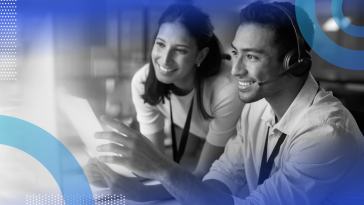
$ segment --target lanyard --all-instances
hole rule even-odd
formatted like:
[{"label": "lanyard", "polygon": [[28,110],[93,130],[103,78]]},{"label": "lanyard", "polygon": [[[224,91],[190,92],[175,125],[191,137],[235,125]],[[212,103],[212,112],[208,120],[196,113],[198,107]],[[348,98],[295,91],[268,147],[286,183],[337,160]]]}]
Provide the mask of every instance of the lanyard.
[{"label": "lanyard", "polygon": [[189,133],[191,117],[192,115],[193,105],[194,97],[193,95],[190,106],[187,118],[185,124],[182,134],[179,148],[177,151],[177,143],[175,133],[173,118],[172,109],[172,105],[171,103],[172,99],[170,99],[170,112],[171,124],[172,140],[173,156],[173,160],[177,163],[179,163],[184,153]]},{"label": "lanyard", "polygon": [[[268,129],[265,143],[264,150],[262,158],[260,171],[259,176],[258,185],[261,185],[269,176],[272,169],[273,163],[275,158],[278,154],[280,149],[281,144],[282,144],[286,137],[286,134],[284,133],[283,132],[279,139],[273,150],[273,151],[268,160],[268,163],[267,160],[267,144],[269,133],[269,126]],[[320,90],[320,84],[317,80],[318,88],[315,95],[316,96]],[[313,101],[312,101],[310,107],[313,103]]]},{"label": "lanyard", "polygon": [[269,133],[269,126],[268,129],[265,142],[264,150],[262,158],[260,171],[259,176],[258,185],[262,184],[268,177],[269,179],[270,172],[271,172],[275,157],[278,155],[281,145],[285,139],[286,135],[285,132],[284,134],[283,132],[274,148],[272,153],[267,162],[267,145]]}]

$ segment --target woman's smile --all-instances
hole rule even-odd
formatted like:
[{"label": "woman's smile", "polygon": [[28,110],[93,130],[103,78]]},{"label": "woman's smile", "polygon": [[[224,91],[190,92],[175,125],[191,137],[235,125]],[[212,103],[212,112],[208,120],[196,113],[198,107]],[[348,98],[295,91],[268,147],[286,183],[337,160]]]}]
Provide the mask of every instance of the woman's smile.
[{"label": "woman's smile", "polygon": [[163,66],[162,66],[158,64],[159,70],[162,74],[166,75],[171,74],[178,70],[179,69],[170,68]]}]

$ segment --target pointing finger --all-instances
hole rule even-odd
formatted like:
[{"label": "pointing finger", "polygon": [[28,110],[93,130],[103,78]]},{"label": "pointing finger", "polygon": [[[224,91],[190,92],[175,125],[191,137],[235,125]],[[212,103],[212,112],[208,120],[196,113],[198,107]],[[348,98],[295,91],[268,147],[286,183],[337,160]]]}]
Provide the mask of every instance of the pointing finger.
[{"label": "pointing finger", "polygon": [[129,138],[122,135],[113,131],[109,132],[107,131],[103,131],[105,132],[96,132],[94,136],[95,138],[99,139],[103,139],[108,140],[121,144],[129,144],[127,143],[131,140]]},{"label": "pointing finger", "polygon": [[102,117],[101,115],[101,120],[112,127],[119,131],[121,133],[127,136],[134,136],[137,132],[129,127],[123,123],[117,120],[104,115]]},{"label": "pointing finger", "polygon": [[126,148],[122,146],[118,145],[114,143],[109,143],[111,144],[103,144],[96,147],[97,151],[100,152],[112,152],[118,154],[122,154],[120,155],[126,156],[127,153],[128,155],[128,152]]}]

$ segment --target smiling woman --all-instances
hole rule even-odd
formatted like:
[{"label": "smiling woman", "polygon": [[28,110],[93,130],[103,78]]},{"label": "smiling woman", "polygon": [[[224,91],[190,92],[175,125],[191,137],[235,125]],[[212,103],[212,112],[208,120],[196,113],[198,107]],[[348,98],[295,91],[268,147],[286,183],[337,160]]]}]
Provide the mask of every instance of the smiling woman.
[{"label": "smiling woman", "polygon": [[163,23],[160,28],[154,44],[151,56],[152,56],[152,63],[155,70],[156,76],[159,81],[166,84],[173,84],[177,87],[187,92],[192,91],[194,87],[195,65],[201,62],[208,52],[208,48],[204,48],[202,52],[199,51],[194,39],[190,37],[188,31],[179,23]]},{"label": "smiling woman", "polygon": [[[175,161],[179,161],[184,153],[192,155],[197,151],[200,139],[205,142],[194,173],[200,178],[207,172],[213,161],[220,156],[228,139],[235,134],[235,126],[240,114],[243,104],[238,100],[237,82],[230,74],[230,69],[226,68],[226,64],[222,63],[220,45],[219,41],[213,32],[213,27],[208,16],[196,7],[185,4],[173,4],[161,16],[151,55],[151,61],[138,71],[132,79],[132,90],[133,100],[137,113],[137,118],[140,124],[140,132],[151,140],[164,153],[164,120],[167,118],[172,121],[171,131],[175,129],[177,134],[173,144],[174,149],[174,155],[179,155],[179,157],[174,156]],[[185,153],[183,144],[184,138],[179,135],[183,130],[186,135]],[[186,123],[190,108],[196,112],[191,112],[190,124]],[[175,150],[179,144],[179,151]]]}]

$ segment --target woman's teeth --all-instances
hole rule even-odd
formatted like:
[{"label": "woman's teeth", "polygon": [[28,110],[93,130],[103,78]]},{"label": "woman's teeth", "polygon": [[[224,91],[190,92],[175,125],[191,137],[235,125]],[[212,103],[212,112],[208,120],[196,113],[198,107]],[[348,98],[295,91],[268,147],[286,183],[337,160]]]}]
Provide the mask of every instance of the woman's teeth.
[{"label": "woman's teeth", "polygon": [[175,71],[178,69],[172,69],[166,68],[162,66],[159,66],[159,67],[163,74],[164,73],[170,73]]},{"label": "woman's teeth", "polygon": [[244,87],[249,86],[255,83],[254,81],[250,82],[243,82],[239,81],[239,85],[244,86]]}]

